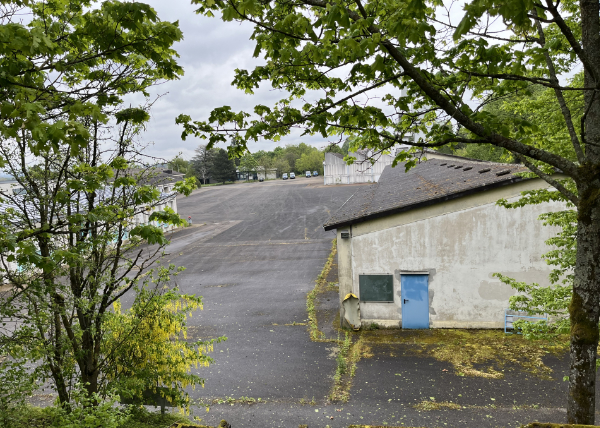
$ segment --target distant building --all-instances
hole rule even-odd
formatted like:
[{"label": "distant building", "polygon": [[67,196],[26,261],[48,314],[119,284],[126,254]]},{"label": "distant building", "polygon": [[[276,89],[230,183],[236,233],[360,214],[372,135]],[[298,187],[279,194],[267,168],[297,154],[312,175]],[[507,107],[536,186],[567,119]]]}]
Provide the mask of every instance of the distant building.
[{"label": "distant building", "polygon": [[[170,169],[166,169],[158,167],[154,167],[146,170],[130,170],[133,175],[142,175],[139,181],[142,184],[149,184],[156,188],[160,193],[159,201],[151,207],[146,207],[146,211],[137,209],[138,212],[132,220],[134,225],[149,223],[149,216],[155,211],[162,211],[167,207],[171,209],[176,213],[178,212],[177,203],[177,192],[173,190],[175,183],[184,180],[185,174],[181,172]],[[161,227],[165,230],[170,230],[174,228],[171,224],[164,224],[154,221],[154,225]]]},{"label": "distant building", "polygon": [[242,172],[238,169],[236,170],[237,180],[242,181],[263,179],[272,180],[276,179],[277,168],[271,168],[267,169],[266,177],[265,175],[265,171],[264,167],[258,167],[256,171],[252,172]]},{"label": "distant building", "polygon": [[[373,156],[373,153],[369,151],[361,151],[347,154],[356,158],[353,164],[349,165],[343,160],[344,156],[340,154],[329,152],[325,153],[324,170],[324,184],[326,185],[377,182],[385,167],[392,164],[394,156],[386,154],[377,155]],[[374,161],[373,165],[371,162],[371,157]]]},{"label": "distant building", "polygon": [[[177,213],[177,193],[174,189],[175,182],[183,181],[185,174],[174,170],[157,167],[143,168],[132,168],[125,171],[125,175],[136,177],[139,185],[149,185],[156,188],[160,193],[158,200],[153,202],[152,206],[141,204],[134,207],[135,214],[129,220],[129,224],[124,231],[124,239],[128,238],[129,231],[137,225],[151,224],[161,228],[165,231],[174,229],[174,225],[149,220],[150,215],[156,211],[162,211],[167,207]],[[29,199],[23,187],[18,180],[0,180],[0,195],[4,200],[0,205],[0,211],[4,211],[10,208],[19,207],[19,211],[27,207],[29,219],[39,221],[38,211]],[[109,200],[114,197],[115,189],[110,187],[95,191],[100,201],[104,198]],[[7,267],[12,270],[21,270],[16,262],[5,262]],[[72,196],[74,201],[77,196],[79,199],[79,206],[85,206],[84,202],[85,194]],[[25,225],[12,222],[15,231],[22,229]],[[116,192],[123,191],[122,188],[117,188]]]},{"label": "distant building", "polygon": [[0,191],[2,192],[6,192],[10,194],[17,195],[23,192],[23,188],[18,181],[17,181],[13,179],[9,179],[11,180],[6,180],[0,181]]}]

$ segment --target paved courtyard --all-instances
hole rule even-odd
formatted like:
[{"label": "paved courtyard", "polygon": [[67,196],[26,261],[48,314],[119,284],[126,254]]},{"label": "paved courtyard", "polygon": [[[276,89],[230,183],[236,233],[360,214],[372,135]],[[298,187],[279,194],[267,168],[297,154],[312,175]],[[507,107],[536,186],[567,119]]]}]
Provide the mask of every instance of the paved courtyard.
[{"label": "paved courtyard", "polygon": [[[517,367],[507,367],[503,380],[458,376],[450,364],[411,352],[406,344],[372,345],[372,357],[359,361],[347,403],[331,403],[326,399],[332,387],[336,364],[334,343],[311,342],[307,330],[306,294],[311,290],[330,252],[334,233],[323,231],[321,224],[357,190],[357,186],[323,186],[321,178],[301,179],[210,187],[195,191],[190,197],[178,199],[179,213],[184,217],[192,216],[194,226],[175,233],[168,249],[169,260],[188,269],[177,278],[181,290],[204,296],[204,310],[196,313],[190,320],[192,338],[228,337],[227,341],[217,345],[212,355],[215,361],[209,368],[199,368],[198,373],[206,379],[206,387],[190,393],[197,402],[212,403],[208,413],[197,405],[193,412],[209,424],[224,418],[235,427],[298,427],[301,423],[312,427],[345,427],[352,423],[381,425],[479,427],[517,426],[535,420],[561,422],[565,420],[566,382],[562,382],[567,366],[565,357],[548,355],[543,361],[553,370],[551,378],[544,380],[525,374]],[[459,403],[463,408],[417,409],[414,405],[432,398],[437,401]],[[321,312],[334,313],[338,301],[334,292],[322,297]],[[319,314],[329,324],[321,326],[332,334],[331,319]],[[255,404],[239,403],[241,396],[247,401],[256,400]]]},{"label": "paved courtyard", "polygon": [[194,391],[194,397],[252,397],[267,400],[296,400],[301,397],[319,399],[327,395],[330,384],[326,380],[334,369],[334,360],[326,358],[328,344],[310,342],[304,325],[285,325],[306,322],[306,295],[314,286],[315,280],[330,252],[334,233],[323,231],[321,224],[352,195],[356,187],[323,187],[320,178],[300,179],[202,188],[189,197],[178,199],[178,210],[183,217],[191,216],[195,226],[177,236],[168,250],[174,263],[188,268],[178,279],[182,291],[202,295],[205,302],[204,310],[195,314],[191,321],[193,336],[200,338],[226,336],[229,340],[215,347],[215,363],[200,373],[207,379],[205,389]]}]

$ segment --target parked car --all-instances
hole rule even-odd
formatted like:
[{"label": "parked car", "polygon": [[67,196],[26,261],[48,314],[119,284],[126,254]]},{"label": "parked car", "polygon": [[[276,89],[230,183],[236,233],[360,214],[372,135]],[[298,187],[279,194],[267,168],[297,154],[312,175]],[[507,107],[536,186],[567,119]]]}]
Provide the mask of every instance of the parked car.
[{"label": "parked car", "polygon": [[296,173],[292,172],[291,171],[290,176],[289,178],[291,179],[295,179],[295,174]]},{"label": "parked car", "polygon": [[287,173],[283,173],[282,178],[283,180],[287,180],[288,179],[288,175]]},{"label": "parked car", "polygon": [[263,182],[264,181],[264,177],[259,177],[258,180],[259,182]]},{"label": "parked car", "polygon": [[318,171],[313,171],[312,175],[314,176],[318,176],[318,174],[319,176]]},{"label": "parked car", "polygon": [[312,178],[310,177],[312,176],[310,171],[306,171],[305,175],[307,179],[308,178]]}]

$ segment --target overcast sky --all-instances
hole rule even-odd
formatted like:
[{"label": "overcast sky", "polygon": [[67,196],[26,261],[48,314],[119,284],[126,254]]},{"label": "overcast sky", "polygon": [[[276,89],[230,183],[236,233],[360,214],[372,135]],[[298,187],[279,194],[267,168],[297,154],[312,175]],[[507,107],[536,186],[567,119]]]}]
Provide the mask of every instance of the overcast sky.
[{"label": "overcast sky", "polygon": [[[204,141],[190,136],[185,142],[181,140],[181,126],[175,124],[175,118],[182,113],[190,115],[194,120],[205,120],[213,108],[227,105],[232,107],[234,111],[242,110],[251,111],[255,104],[273,105],[276,100],[284,97],[284,93],[267,88],[261,88],[252,95],[248,95],[231,86],[235,68],[251,69],[262,61],[252,57],[254,43],[249,40],[252,30],[251,26],[230,22],[226,23],[217,18],[207,18],[194,13],[194,8],[187,0],[145,0],[155,8],[162,21],[178,21],[184,35],[184,40],[174,46],[180,55],[179,62],[184,69],[185,75],[179,80],[167,83],[154,88],[153,94],[165,94],[155,104],[151,113],[152,118],[143,137],[144,141],[154,143],[148,150],[148,154],[169,159],[181,152],[184,158],[190,158],[193,154],[193,149]],[[263,149],[271,150],[278,145],[293,144],[304,142],[321,148],[328,143],[321,137],[299,137],[299,133],[289,136],[277,143],[266,141],[252,144],[249,148],[252,152]]]}]

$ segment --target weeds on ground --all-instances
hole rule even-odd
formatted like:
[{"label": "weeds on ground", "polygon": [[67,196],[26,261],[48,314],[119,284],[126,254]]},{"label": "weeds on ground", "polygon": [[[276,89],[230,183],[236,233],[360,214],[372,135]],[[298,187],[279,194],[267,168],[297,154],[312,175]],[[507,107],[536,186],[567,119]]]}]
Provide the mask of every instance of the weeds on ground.
[{"label": "weeds on ground", "polygon": [[308,328],[311,340],[317,342],[331,342],[332,340],[326,339],[324,334],[319,330],[316,311],[316,300],[319,294],[323,293],[329,287],[326,279],[331,269],[334,258],[337,252],[337,240],[333,239],[331,252],[324,266],[322,271],[317,278],[315,288],[308,293],[307,298]]},{"label": "weeds on ground", "polygon": [[391,330],[361,331],[361,336],[366,344],[405,344],[416,345],[409,350],[452,364],[458,376],[472,376],[499,379],[504,377],[504,368],[510,364],[519,366],[531,374],[543,379],[551,379],[552,370],[544,364],[542,358],[548,354],[560,355],[568,350],[568,339],[561,342],[536,341],[525,339],[518,335],[507,335],[499,330],[474,330],[442,329],[415,331]]},{"label": "weeds on ground", "polygon": [[[336,372],[334,376],[334,383],[328,398],[332,401],[336,401],[347,402],[350,396],[350,391],[352,384],[352,380],[355,376],[357,365],[361,358],[368,358],[372,357],[371,348],[366,345],[361,336],[354,333],[346,332],[344,341],[339,340],[340,348],[336,357]],[[357,340],[352,341],[353,336],[357,336]]]},{"label": "weeds on ground", "polygon": [[429,411],[434,410],[449,409],[458,410],[464,407],[456,403],[450,402],[437,402],[434,397],[430,397],[430,400],[425,400],[413,406],[415,409],[420,410]]},{"label": "weeds on ground", "polygon": [[[356,334],[352,332],[344,331],[344,339],[326,339],[322,331],[320,331],[317,320],[316,307],[316,300],[319,294],[329,291],[339,291],[339,287],[337,283],[333,282],[327,282],[326,279],[332,267],[333,261],[337,251],[337,240],[333,239],[331,252],[327,260],[321,273],[317,278],[315,287],[307,296],[308,328],[311,340],[318,342],[332,342],[337,344],[339,348],[336,358],[336,371],[334,375],[334,382],[328,398],[332,401],[341,401],[346,402],[349,398],[349,393],[352,383],[352,379],[355,375],[358,361],[363,357],[371,357],[370,348],[365,343],[359,335],[356,341],[352,339]],[[339,324],[339,313],[333,323]],[[337,332],[342,332],[341,328]]]},{"label": "weeds on ground", "polygon": [[265,403],[266,401],[261,398],[256,398],[243,396],[236,398],[229,396],[227,397],[208,399],[199,400],[196,404],[199,406],[208,408],[211,405],[216,405],[227,404],[231,405],[238,404],[248,404]]},{"label": "weeds on ground", "polygon": [[378,324],[374,322],[373,322],[367,326],[362,327],[364,330],[369,331],[377,330],[380,328]]}]

